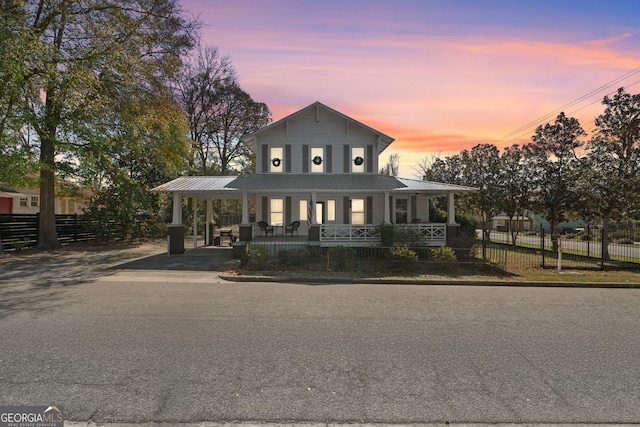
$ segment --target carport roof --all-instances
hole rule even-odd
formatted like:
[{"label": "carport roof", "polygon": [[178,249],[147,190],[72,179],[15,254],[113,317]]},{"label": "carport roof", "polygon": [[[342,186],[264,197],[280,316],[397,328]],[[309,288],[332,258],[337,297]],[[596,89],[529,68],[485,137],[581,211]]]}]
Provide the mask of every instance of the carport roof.
[{"label": "carport roof", "polygon": [[314,191],[341,193],[384,192],[421,193],[440,194],[473,192],[475,188],[442,183],[398,178],[384,175],[372,174],[257,174],[249,176],[231,177],[209,176],[181,177],[157,187],[151,191],[190,194],[234,195],[238,192],[259,193],[306,193]]}]

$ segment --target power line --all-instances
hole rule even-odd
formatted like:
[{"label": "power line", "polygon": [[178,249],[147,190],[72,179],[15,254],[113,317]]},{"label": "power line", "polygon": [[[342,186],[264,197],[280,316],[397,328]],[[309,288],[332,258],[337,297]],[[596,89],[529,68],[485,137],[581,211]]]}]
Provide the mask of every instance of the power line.
[{"label": "power line", "polygon": [[[524,134],[528,133],[533,128],[547,121],[558,113],[570,107],[574,106],[603,91],[640,72],[640,66],[607,83],[572,101],[567,104],[528,123],[496,140],[496,143],[503,142],[509,142],[517,139]],[[594,101],[568,114],[572,114],[588,106],[601,101],[602,96]],[[626,87],[630,87],[640,82],[640,81],[636,81]],[[613,92],[609,92],[607,95],[615,93],[615,89]]]}]

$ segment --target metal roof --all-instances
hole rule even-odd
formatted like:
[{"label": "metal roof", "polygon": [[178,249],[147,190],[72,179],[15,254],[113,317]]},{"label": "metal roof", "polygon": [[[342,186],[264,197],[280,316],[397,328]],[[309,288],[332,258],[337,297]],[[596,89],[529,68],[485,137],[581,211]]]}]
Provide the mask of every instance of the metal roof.
[{"label": "metal roof", "polygon": [[258,174],[239,178],[228,185],[244,191],[288,191],[297,192],[320,191],[348,192],[361,191],[392,191],[405,186],[395,178],[381,175],[364,174],[270,174]]},{"label": "metal roof", "polygon": [[445,194],[450,192],[459,193],[475,191],[475,188],[442,183],[398,178],[390,176],[375,174],[257,174],[253,175],[237,177],[221,176],[199,176],[181,177],[153,189],[152,191],[191,194],[198,194],[237,195],[237,192],[260,193],[280,192],[305,193],[312,191],[319,191],[339,193],[372,192],[388,192]]},{"label": "metal roof", "polygon": [[204,192],[213,193],[230,193],[234,190],[226,187],[231,182],[238,178],[234,176],[186,176],[184,177],[180,177],[152,189],[151,191],[158,192],[194,193],[200,193]]},{"label": "metal roof", "polygon": [[406,192],[418,191],[416,192],[445,193],[449,192],[460,193],[474,192],[478,190],[477,188],[452,184],[429,181],[399,178],[399,180],[407,187],[403,189]]}]

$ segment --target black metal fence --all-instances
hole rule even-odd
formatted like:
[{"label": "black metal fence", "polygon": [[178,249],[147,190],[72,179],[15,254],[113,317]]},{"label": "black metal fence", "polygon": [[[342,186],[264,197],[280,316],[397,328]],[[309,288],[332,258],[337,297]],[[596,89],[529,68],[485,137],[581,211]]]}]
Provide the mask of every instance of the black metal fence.
[{"label": "black metal fence", "polygon": [[446,272],[451,273],[479,273],[492,269],[494,266],[477,256],[478,248],[456,248],[418,247],[403,248],[393,247],[355,247],[339,246],[329,247],[311,246],[306,243],[282,242],[271,243],[269,242],[249,243],[242,265],[249,269],[267,271],[323,271],[365,273],[398,273],[403,275],[407,273],[425,274]]},{"label": "black metal fence", "polygon": [[[39,225],[39,214],[0,214],[0,249],[7,251],[18,250],[37,245]],[[74,242],[93,240],[95,236],[91,231],[91,222],[81,215],[73,214],[71,215],[56,215],[56,228],[59,241],[63,244]]]},{"label": "black metal fence", "polygon": [[532,267],[574,269],[640,269],[640,242],[631,229],[624,230],[619,226],[602,239],[602,228],[570,230],[560,235],[557,243],[552,242],[550,234],[543,229],[536,233],[519,233],[514,244],[511,234],[505,232],[491,231],[489,240],[483,239],[482,246],[485,259],[499,259],[501,264],[507,269]]}]

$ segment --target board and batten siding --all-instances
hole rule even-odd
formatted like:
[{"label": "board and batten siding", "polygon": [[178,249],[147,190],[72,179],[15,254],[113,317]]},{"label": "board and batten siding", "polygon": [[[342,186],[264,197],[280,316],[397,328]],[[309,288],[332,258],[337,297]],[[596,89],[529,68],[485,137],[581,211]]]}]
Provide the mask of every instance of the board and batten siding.
[{"label": "board and batten siding", "polygon": [[316,122],[316,114],[307,113],[301,114],[277,126],[262,133],[258,136],[256,145],[259,152],[256,153],[258,173],[269,173],[269,147],[274,146],[284,147],[286,153],[284,169],[285,173],[300,174],[309,172],[309,148],[324,147],[325,173],[344,173],[345,165],[344,146],[355,147],[364,147],[367,159],[366,173],[378,173],[378,159],[376,150],[377,142],[377,136],[371,132],[343,118],[320,109],[319,122]]}]

